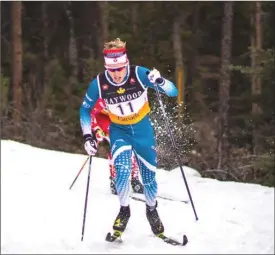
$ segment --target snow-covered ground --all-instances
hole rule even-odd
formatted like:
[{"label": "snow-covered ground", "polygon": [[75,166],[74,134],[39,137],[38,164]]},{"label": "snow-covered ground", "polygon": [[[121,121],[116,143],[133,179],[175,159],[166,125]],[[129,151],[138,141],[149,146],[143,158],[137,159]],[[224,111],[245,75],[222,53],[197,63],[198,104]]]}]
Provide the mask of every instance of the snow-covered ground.
[{"label": "snow-covered ground", "polygon": [[[47,150],[33,147],[12,141],[1,140],[1,253],[33,253],[37,254],[50,253],[76,254],[91,253],[163,253],[167,254],[177,253],[181,254],[216,253],[235,253],[274,254],[274,188],[265,187],[258,185],[219,181],[200,177],[198,172],[188,167],[184,169],[199,219],[195,220],[194,214],[190,203],[160,199],[158,210],[165,227],[165,234],[180,240],[183,234],[187,234],[189,242],[185,247],[174,247],[153,236],[145,215],[145,203],[131,199],[131,217],[123,237],[123,243],[106,243],[105,238],[107,232],[111,231],[113,222],[119,210],[119,204],[118,197],[110,194],[109,187],[109,173],[107,160],[93,157],[84,240],[81,243],[81,237],[84,207],[88,170],[88,163],[85,167],[71,190],[69,188],[71,184],[87,156]],[[157,173],[157,178],[159,185],[159,195],[177,200],[189,200],[180,170],[177,168],[170,172],[159,169]]]}]

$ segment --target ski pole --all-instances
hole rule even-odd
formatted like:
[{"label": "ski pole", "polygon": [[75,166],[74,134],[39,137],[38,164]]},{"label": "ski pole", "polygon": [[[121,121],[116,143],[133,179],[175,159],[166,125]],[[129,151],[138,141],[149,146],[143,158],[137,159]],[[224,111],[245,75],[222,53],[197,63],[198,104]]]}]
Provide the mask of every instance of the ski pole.
[{"label": "ski pole", "polygon": [[[166,128],[168,132],[169,133],[173,148],[176,150],[177,150],[176,144],[170,128],[168,118],[163,105],[158,87],[156,83],[154,83],[155,91],[156,89],[157,96],[161,109],[163,113],[165,122]],[[185,184],[189,197],[195,216],[196,220],[198,220],[197,214],[195,208],[191,194],[189,188],[182,166],[181,161],[178,154],[176,152],[176,157],[182,174]]]},{"label": "ski pole", "polygon": [[90,156],[89,166],[88,177],[87,181],[86,194],[85,200],[84,213],[83,218],[82,233],[81,241],[83,241],[84,236],[85,224],[86,216],[87,206],[88,198],[89,188],[90,176],[91,168],[92,160],[92,156]]},{"label": "ski pole", "polygon": [[70,186],[69,190],[70,189],[71,189],[78,177],[86,164],[89,158],[88,156],[87,158],[82,166],[74,180]]}]

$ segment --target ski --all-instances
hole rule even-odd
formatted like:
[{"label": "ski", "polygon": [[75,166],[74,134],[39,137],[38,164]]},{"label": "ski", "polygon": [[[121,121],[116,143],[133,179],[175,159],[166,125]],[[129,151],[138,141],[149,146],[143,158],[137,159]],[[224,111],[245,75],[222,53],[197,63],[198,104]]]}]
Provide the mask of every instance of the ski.
[{"label": "ski", "polygon": [[113,242],[122,243],[122,241],[121,237],[122,233],[118,231],[116,231],[112,234],[109,232],[108,232],[106,237],[105,240],[109,242]]},{"label": "ski", "polygon": [[[158,195],[157,198],[163,199],[166,200],[178,202],[182,202],[186,204],[188,204],[188,201],[182,200],[177,200],[161,196]],[[135,200],[138,201],[144,202],[144,203],[146,202],[145,199],[139,197],[135,195],[131,195],[130,197]]]},{"label": "ski", "polygon": [[158,198],[171,201],[181,202],[187,204],[188,204],[188,201],[184,200],[179,200],[166,197],[158,195],[157,194],[157,198]]},{"label": "ski", "polygon": [[146,203],[145,199],[139,198],[134,196],[130,196],[133,200],[140,201]]},{"label": "ski", "polygon": [[[166,243],[175,246],[185,246],[188,242],[187,236],[185,235],[183,235],[183,240],[184,241],[180,242],[172,238],[170,238],[163,234],[159,234],[161,235],[156,236],[165,242]],[[107,242],[118,243],[122,243],[122,241],[121,237],[122,233],[118,231],[115,231],[112,235],[109,231],[105,239]]]},{"label": "ski", "polygon": [[168,237],[163,234],[159,234],[161,235],[156,236],[161,239],[166,243],[176,246],[185,246],[188,242],[187,236],[185,235],[183,235],[183,241],[182,243],[174,239]]}]

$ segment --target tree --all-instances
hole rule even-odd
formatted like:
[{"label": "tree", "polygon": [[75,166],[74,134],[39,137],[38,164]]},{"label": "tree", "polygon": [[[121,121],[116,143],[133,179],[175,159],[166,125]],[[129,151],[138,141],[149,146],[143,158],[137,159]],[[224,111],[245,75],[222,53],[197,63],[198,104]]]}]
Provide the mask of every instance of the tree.
[{"label": "tree", "polygon": [[133,37],[136,38],[137,38],[138,30],[138,11],[139,3],[135,2],[133,2],[131,6],[131,15],[132,13],[131,17],[132,29]]},{"label": "tree", "polygon": [[[42,94],[43,94],[45,88],[47,87],[49,79],[49,72],[47,66],[49,59],[49,33],[48,35],[49,29],[48,9],[48,2],[42,2],[41,7],[42,16],[43,24],[43,91],[39,92]],[[41,98],[41,102],[43,106],[43,108],[46,103],[46,100],[44,99],[48,98],[44,96],[42,97]]]},{"label": "tree", "polygon": [[228,146],[228,119],[230,91],[231,78],[230,77],[231,50],[232,46],[232,34],[233,12],[233,2],[229,1],[224,3],[224,14],[222,24],[222,31],[221,54],[221,67],[220,74],[219,97],[219,105],[218,128],[218,141],[217,139],[218,158],[217,169],[220,169],[228,164],[229,149]]},{"label": "tree", "polygon": [[[74,18],[72,14],[72,5],[71,1],[68,1],[66,7],[66,12],[69,23],[69,60],[71,71],[70,81],[71,85],[69,86],[72,86],[72,84],[76,84],[77,80],[78,70],[78,64],[77,59],[78,61],[78,56],[76,40],[74,24]],[[70,95],[70,90],[69,93]]]},{"label": "tree", "polygon": [[262,111],[259,102],[260,95],[262,90],[260,73],[259,71],[261,67],[260,64],[260,56],[262,48],[261,21],[261,3],[258,1],[252,2],[251,23],[252,27],[251,40],[251,65],[253,72],[251,81],[252,99],[252,106],[253,126],[253,153],[256,154],[258,153],[259,136],[258,127],[257,123],[259,118]]},{"label": "tree", "polygon": [[193,91],[194,87],[193,83],[197,83],[196,82],[197,79],[196,74],[198,55],[198,47],[200,39],[199,33],[200,15],[201,2],[196,2],[192,15],[192,29],[191,27],[192,34],[190,40],[192,45],[192,49],[190,55],[190,61],[188,66],[187,67],[186,90],[185,88],[185,91],[186,97],[185,97],[187,102],[185,103],[188,103],[193,100]]},{"label": "tree", "polygon": [[[109,15],[109,5],[107,1],[100,1],[96,3],[99,5],[100,14],[100,18],[101,36],[101,45],[103,45],[103,42],[107,41],[109,36],[109,21],[108,23]],[[102,50],[101,48],[100,50]]]},{"label": "tree", "polygon": [[184,102],[184,74],[183,59],[182,52],[181,31],[181,19],[182,13],[177,13],[174,19],[173,26],[173,41],[174,53],[176,72],[176,80],[179,92],[178,95],[178,104],[182,106],[179,109],[179,116],[182,116],[183,112]]},{"label": "tree", "polygon": [[22,16],[21,18],[22,12],[22,5],[21,1],[13,1],[11,7],[12,27],[11,25],[12,33],[12,83],[13,93],[12,100],[13,105],[12,114],[13,119],[17,124],[20,120],[21,111],[22,93]]}]

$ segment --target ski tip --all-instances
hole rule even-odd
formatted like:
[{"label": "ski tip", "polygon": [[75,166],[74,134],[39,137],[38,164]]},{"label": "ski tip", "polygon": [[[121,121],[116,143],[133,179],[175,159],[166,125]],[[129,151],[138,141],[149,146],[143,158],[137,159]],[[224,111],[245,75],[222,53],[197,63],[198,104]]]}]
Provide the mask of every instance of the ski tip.
[{"label": "ski tip", "polygon": [[105,239],[107,242],[111,237],[112,236],[110,232],[108,232]]},{"label": "ski tip", "polygon": [[183,246],[187,244],[188,243],[188,239],[186,235],[183,235],[183,243],[182,244]]}]

